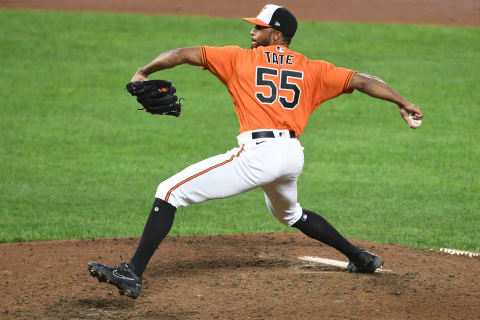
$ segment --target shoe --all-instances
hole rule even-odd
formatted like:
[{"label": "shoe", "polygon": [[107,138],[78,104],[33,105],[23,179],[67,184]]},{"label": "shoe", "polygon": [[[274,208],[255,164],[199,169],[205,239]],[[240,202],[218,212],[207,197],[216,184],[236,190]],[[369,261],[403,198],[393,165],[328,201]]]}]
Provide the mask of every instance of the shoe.
[{"label": "shoe", "polygon": [[383,262],[382,258],[367,251],[363,251],[356,260],[350,260],[350,261],[347,267],[348,272],[357,273],[374,273],[377,268],[383,267]]},{"label": "shoe", "polygon": [[120,266],[111,266],[103,265],[94,261],[90,261],[88,264],[88,269],[92,277],[96,277],[99,282],[106,282],[110,284],[114,285],[118,288],[121,295],[126,295],[134,299],[135,299],[141,296],[142,278],[138,277],[130,268],[126,262],[121,261]]}]

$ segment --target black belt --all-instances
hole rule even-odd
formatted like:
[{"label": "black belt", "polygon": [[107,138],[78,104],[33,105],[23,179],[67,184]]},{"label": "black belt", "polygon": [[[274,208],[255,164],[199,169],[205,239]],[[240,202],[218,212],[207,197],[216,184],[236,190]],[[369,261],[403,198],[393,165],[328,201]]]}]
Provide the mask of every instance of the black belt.
[{"label": "black belt", "polygon": [[[252,139],[267,138],[275,138],[273,131],[260,131],[258,132],[253,132],[252,135]],[[289,132],[290,138],[296,138],[295,132],[291,130]],[[278,134],[281,136],[282,135],[282,131]]]}]

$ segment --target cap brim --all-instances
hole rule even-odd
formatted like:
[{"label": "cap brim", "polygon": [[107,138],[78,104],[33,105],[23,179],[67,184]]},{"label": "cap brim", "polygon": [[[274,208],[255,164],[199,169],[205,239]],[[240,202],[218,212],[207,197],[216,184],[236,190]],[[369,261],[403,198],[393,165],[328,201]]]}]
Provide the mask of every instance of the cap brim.
[{"label": "cap brim", "polygon": [[271,27],[271,26],[265,23],[259,19],[257,18],[244,18],[242,19],[253,24],[262,26],[267,27]]}]

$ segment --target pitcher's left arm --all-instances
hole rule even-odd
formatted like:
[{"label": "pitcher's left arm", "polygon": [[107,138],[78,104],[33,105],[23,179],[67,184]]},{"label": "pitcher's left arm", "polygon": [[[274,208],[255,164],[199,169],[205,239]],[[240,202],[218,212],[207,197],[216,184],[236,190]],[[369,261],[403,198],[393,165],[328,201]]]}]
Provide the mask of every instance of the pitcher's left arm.
[{"label": "pitcher's left arm", "polygon": [[410,113],[415,120],[423,120],[423,113],[418,107],[410,102],[391,87],[384,81],[376,77],[366,74],[357,73],[353,76],[349,86],[350,89],[355,89],[361,92],[369,95],[375,98],[382,99],[398,105],[401,116],[409,126],[412,126],[409,117]]}]

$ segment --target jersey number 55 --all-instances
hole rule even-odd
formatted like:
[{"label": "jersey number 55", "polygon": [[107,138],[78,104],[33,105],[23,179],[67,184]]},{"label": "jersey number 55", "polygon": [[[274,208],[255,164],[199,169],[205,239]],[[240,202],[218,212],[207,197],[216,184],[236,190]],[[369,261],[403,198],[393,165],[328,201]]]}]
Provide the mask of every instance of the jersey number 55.
[{"label": "jersey number 55", "polygon": [[265,75],[270,75],[275,77],[279,77],[279,70],[277,69],[262,67],[257,67],[256,72],[256,87],[270,87],[270,96],[266,96],[260,92],[255,93],[256,98],[263,104],[272,104],[278,99],[283,108],[292,110],[298,105],[301,94],[301,90],[297,84],[289,81],[292,78],[303,80],[303,72],[285,69],[280,70],[280,89],[294,92],[293,93],[293,98],[289,100],[284,96],[278,93],[279,91],[275,83],[271,80],[265,78]]}]

